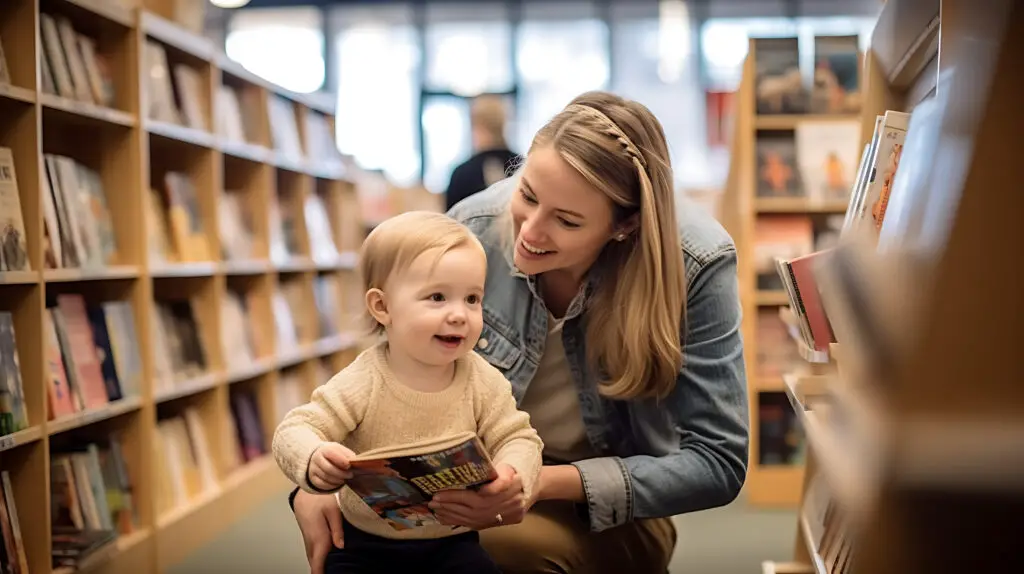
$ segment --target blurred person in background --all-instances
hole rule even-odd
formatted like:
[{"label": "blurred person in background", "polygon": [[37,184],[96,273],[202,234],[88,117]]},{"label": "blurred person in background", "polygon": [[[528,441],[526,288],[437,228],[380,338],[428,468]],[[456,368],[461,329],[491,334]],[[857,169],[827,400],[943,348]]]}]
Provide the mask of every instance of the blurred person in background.
[{"label": "blurred person in background", "polygon": [[[513,175],[457,204],[448,214],[471,229],[485,247],[488,261],[482,332],[474,350],[502,373],[544,444],[544,463],[532,496],[510,511],[507,502],[524,496],[522,481],[514,476],[491,484],[490,492],[450,491],[438,493],[430,505],[443,523],[480,531],[480,542],[505,574],[665,574],[675,549],[677,534],[671,516],[727,505],[739,494],[746,477],[749,442],[748,405],[735,244],[711,214],[675,194],[667,144],[660,122],[644,105],[606,92],[588,92],[576,98],[537,133],[521,167]],[[340,512],[335,498],[297,491],[291,497],[312,572],[319,573],[332,545],[343,544]]]},{"label": "blurred person in background", "polygon": [[506,111],[501,96],[483,95],[473,99],[470,112],[471,133],[474,155],[454,169],[446,193],[446,210],[473,194],[483,190],[511,174],[515,169],[518,155],[509,149],[505,139]]}]

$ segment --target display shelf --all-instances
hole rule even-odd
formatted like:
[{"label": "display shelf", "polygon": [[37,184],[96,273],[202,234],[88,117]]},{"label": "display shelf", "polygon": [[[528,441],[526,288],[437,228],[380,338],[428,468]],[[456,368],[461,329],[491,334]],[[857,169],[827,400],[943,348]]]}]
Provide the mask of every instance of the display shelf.
[{"label": "display shelf", "polygon": [[39,440],[43,435],[42,430],[40,426],[35,426],[9,434],[0,437],[0,451],[4,451],[16,448]]},{"label": "display shelf", "polygon": [[[866,80],[862,132],[871,135],[875,116],[889,110],[911,112],[912,120],[888,207],[903,215],[892,225],[888,211],[881,229],[855,227],[814,273],[829,321],[839,342],[829,346],[829,363],[783,377],[792,408],[802,422],[808,442],[807,473],[798,517],[795,561],[815,572],[884,574],[915,571],[1000,571],[1013,536],[1000,521],[1019,514],[1024,473],[1024,426],[1020,422],[1024,408],[1019,383],[1024,373],[1014,353],[1024,321],[1019,295],[1024,286],[1015,257],[1021,239],[1019,181],[997,169],[1022,153],[1019,131],[1024,128],[1024,115],[1017,104],[1024,84],[1015,56],[1024,48],[1024,7],[1018,2],[996,0],[981,11],[964,0],[889,0],[884,6],[865,57]],[[991,246],[980,255],[975,246]]]},{"label": "display shelf", "polygon": [[[12,313],[27,425],[0,438],[0,469],[10,474],[30,572],[68,572],[52,566],[52,522],[61,497],[50,493],[55,459],[94,444],[105,450],[118,435],[137,515],[135,526],[84,559],[75,570],[103,574],[161,573],[212,538],[268,496],[285,495],[289,483],[268,454],[268,440],[280,416],[274,398],[281,371],[296,368],[308,374],[314,362],[327,361],[337,370],[353,359],[358,340],[344,333],[325,336],[306,327],[294,348],[276,339],[271,298],[284,286],[299,284],[303,300],[295,313],[305,323],[316,323],[311,281],[321,269],[340,274],[352,267],[363,236],[357,197],[342,168],[309,158],[298,119],[310,111],[323,115],[333,130],[333,106],[311,96],[297,95],[254,76],[227,58],[209,41],[154,13],[100,0],[13,0],[0,3],[0,30],[12,83],[0,85],[0,146],[12,150],[29,270],[0,271],[0,312]],[[161,505],[166,482],[175,480],[161,460],[162,423],[192,418],[206,436],[215,487],[168,511]],[[97,353],[103,388],[108,400],[83,404],[52,412],[53,365],[71,366],[72,344],[84,344],[87,325],[94,345],[109,344],[113,353]],[[203,350],[203,367],[164,372],[170,351],[159,343],[170,331],[157,310],[174,301],[192,304],[195,326],[186,339]],[[336,260],[312,260],[302,200],[318,193],[329,207],[330,237],[346,237],[346,249]],[[272,205],[280,196],[296,230],[289,258],[271,257]],[[251,249],[241,257],[226,256],[233,229],[220,227],[236,192],[251,234]],[[255,455],[252,444],[230,444],[245,413],[235,402],[251,395],[263,441]],[[239,111],[252,138],[229,137],[220,122],[233,112],[218,95],[224,85],[242,90]],[[264,335],[251,360],[240,366],[224,343],[247,332]],[[299,149],[286,149],[268,104],[272,99],[296,124]],[[228,325],[224,309],[233,291],[246,295],[247,330]],[[76,41],[58,87],[46,52],[72,38]],[[105,82],[95,85],[89,75],[90,59],[84,44],[103,62]],[[63,317],[68,296],[85,307],[87,321]],[[57,330],[59,310],[63,327],[79,330],[69,344]],[[107,344],[101,341],[99,324],[108,332]],[[168,80],[166,93],[153,78]],[[78,55],[85,69],[72,70]]]},{"label": "display shelf", "polygon": [[7,99],[22,103],[33,104],[36,102],[36,94],[32,90],[6,83],[0,83],[0,98]]},{"label": "display shelf", "polygon": [[[787,258],[813,253],[816,244],[834,228],[834,221],[841,220],[848,206],[848,198],[834,196],[834,188],[827,193],[810,184],[808,160],[803,159],[797,141],[802,130],[838,123],[848,124],[856,135],[861,115],[854,113],[816,113],[810,105],[805,113],[758,113],[757,95],[757,55],[762,39],[751,37],[735,102],[734,136],[731,143],[730,166],[721,205],[721,219],[737,247],[739,288],[743,314],[742,330],[748,372],[757,376],[757,384],[748,385],[751,428],[760,427],[759,402],[762,394],[772,390],[783,391],[782,379],[762,376],[763,362],[783,361],[781,347],[790,343],[775,336],[779,329],[773,308],[789,306],[790,299],[774,268],[772,257],[761,253],[788,253]],[[750,504],[775,507],[798,505],[804,473],[801,463],[795,462],[790,470],[760,463],[758,457],[752,455],[745,483],[745,498]],[[765,189],[763,155],[775,149],[786,174],[784,189]],[[794,356],[828,363],[827,354],[808,353],[806,346],[791,349]],[[759,432],[752,432],[751,453],[760,452]],[[773,147],[764,142],[785,139],[788,147]]]}]

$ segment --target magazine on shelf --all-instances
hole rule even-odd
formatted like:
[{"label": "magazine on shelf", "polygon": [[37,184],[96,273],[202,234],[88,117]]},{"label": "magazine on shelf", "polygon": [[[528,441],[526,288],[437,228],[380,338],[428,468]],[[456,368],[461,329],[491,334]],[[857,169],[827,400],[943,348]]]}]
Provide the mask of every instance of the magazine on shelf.
[{"label": "magazine on shelf", "polygon": [[496,469],[482,442],[475,433],[465,432],[415,444],[371,450],[356,457],[351,462],[352,477],[346,481],[346,486],[354,492],[395,530],[402,530],[439,523],[427,504],[438,491],[456,489],[475,489],[497,478]]}]

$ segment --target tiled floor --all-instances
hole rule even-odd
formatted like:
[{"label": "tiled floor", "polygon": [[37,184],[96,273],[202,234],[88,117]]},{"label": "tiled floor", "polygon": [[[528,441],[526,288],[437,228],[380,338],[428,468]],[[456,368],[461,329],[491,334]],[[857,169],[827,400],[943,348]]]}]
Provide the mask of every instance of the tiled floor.
[{"label": "tiled floor", "polygon": [[[751,508],[741,498],[728,507],[676,517],[679,539],[671,574],[755,574],[760,572],[760,563],[764,560],[787,560],[791,557],[795,533],[795,514],[791,511],[769,511]],[[171,570],[168,574],[302,574],[308,571],[300,535],[287,504],[286,492],[280,496],[255,507],[249,516]]]}]

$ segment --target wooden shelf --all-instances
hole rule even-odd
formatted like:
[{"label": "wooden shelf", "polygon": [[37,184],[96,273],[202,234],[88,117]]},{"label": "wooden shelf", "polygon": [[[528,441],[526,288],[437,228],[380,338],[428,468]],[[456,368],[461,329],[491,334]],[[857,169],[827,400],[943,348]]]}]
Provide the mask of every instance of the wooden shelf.
[{"label": "wooden shelf", "polygon": [[756,298],[757,306],[771,307],[774,306],[784,306],[789,304],[789,299],[785,291],[779,290],[765,291],[767,290],[761,290],[756,292]]},{"label": "wooden shelf", "polygon": [[107,0],[60,0],[60,2],[79,9],[85,12],[99,17],[116,24],[125,28],[131,28],[135,27],[135,18],[131,11]]},{"label": "wooden shelf", "polygon": [[0,272],[0,285],[21,285],[34,284],[39,282],[39,277],[38,273],[29,271],[6,271],[4,272]]},{"label": "wooden shelf", "polygon": [[756,213],[772,213],[811,214],[815,213],[832,214],[844,214],[849,204],[846,200],[839,200],[831,202],[816,202],[803,198],[771,198],[759,197],[754,200]]},{"label": "wooden shelf", "polygon": [[0,436],[0,452],[19,447],[37,441],[43,436],[42,429],[38,426],[25,429],[11,434]]},{"label": "wooden shelf", "polygon": [[[77,571],[101,574],[162,573],[272,495],[284,498],[289,483],[268,453],[275,423],[282,415],[273,399],[284,368],[313,373],[316,361],[343,369],[362,341],[346,333],[326,337],[306,331],[295,349],[278,340],[272,301],[290,283],[299,282],[308,295],[296,311],[303,319],[318,318],[311,284],[320,272],[336,273],[342,281],[354,281],[358,249],[365,234],[358,197],[343,168],[311,158],[303,149],[289,157],[274,147],[267,101],[280,99],[294,115],[301,143],[307,127],[300,119],[314,110],[333,128],[334,104],[319,97],[295,94],[247,72],[229,59],[210,41],[145,8],[126,10],[107,0],[20,0],[0,4],[0,25],[12,83],[0,85],[0,146],[13,151],[30,270],[0,272],[0,311],[12,314],[28,429],[0,437],[0,469],[10,475],[31,573],[66,572],[52,567],[54,505],[62,500],[48,492],[62,456],[94,443],[102,449],[113,432],[119,436],[137,518],[135,528],[89,556]],[[53,356],[47,327],[54,331],[63,365],[71,345],[59,305],[71,295],[91,312],[104,307],[105,328],[113,332],[106,305],[131,311],[128,321],[139,358],[126,376],[116,364],[120,390],[102,381],[107,402],[90,395],[87,410],[76,404],[50,419]],[[103,58],[113,94],[82,93],[42,86],[47,47],[41,12],[70,25]],[[206,436],[210,490],[167,512],[164,449],[155,448],[175,419],[189,417]],[[165,318],[172,303],[184,303],[193,313],[202,367],[168,373],[159,337],[178,321]],[[340,256],[335,260],[313,260],[301,206],[307,194],[321,195]],[[270,248],[275,222],[270,205],[286,194],[297,231],[288,260],[275,261]],[[164,50],[175,113],[160,115],[153,108],[159,90],[151,80],[147,50],[152,44]],[[218,94],[228,87],[246,93],[238,102],[246,110],[243,142],[222,135],[223,101]],[[234,440],[239,396],[253,402],[263,442],[245,451]],[[236,192],[245,234],[221,227],[229,196]],[[229,257],[226,247],[236,233],[252,241],[246,255]],[[185,113],[180,91],[191,83],[200,96],[193,113]],[[236,355],[232,337],[258,337],[260,348]],[[109,223],[70,222],[69,209],[79,218],[107,211]],[[185,200],[168,190],[168,181],[186,181],[193,187]],[[64,180],[78,180],[80,204],[65,199]],[[225,309],[237,294],[243,327]],[[122,352],[111,335],[104,359]],[[166,248],[155,241],[166,226]],[[256,446],[263,455],[245,464]],[[54,245],[76,256],[58,257]],[[346,318],[339,308],[336,324],[345,325]],[[159,2],[144,2],[150,9],[162,9]]]},{"label": "wooden shelf", "polygon": [[775,115],[763,114],[755,116],[755,129],[764,130],[793,130],[803,123],[823,122],[852,121],[856,122],[860,120],[859,114],[836,114],[832,115],[826,114],[779,114]]},{"label": "wooden shelf", "polygon": [[36,102],[36,95],[34,91],[7,83],[0,83],[0,98],[4,98],[24,103],[33,104]]},{"label": "wooden shelf", "polygon": [[136,124],[136,118],[130,113],[85,102],[61,97],[56,95],[43,93],[38,97],[44,112],[44,118],[51,118],[57,121],[64,121],[100,127],[108,126],[131,127]]},{"label": "wooden shelf", "polygon": [[[782,562],[766,561],[762,563],[762,574],[815,574],[816,570],[810,566],[794,562]],[[822,572],[818,572],[818,574],[827,574]]]},{"label": "wooden shelf", "polygon": [[139,266],[127,265],[120,265],[97,268],[82,268],[48,269],[44,270],[43,276],[46,283],[96,281],[135,279],[140,276]]},{"label": "wooden shelf", "polygon": [[140,397],[128,397],[111,403],[103,407],[85,410],[63,418],[52,420],[47,423],[47,431],[50,436],[70,431],[113,418],[139,409],[142,403]]}]

